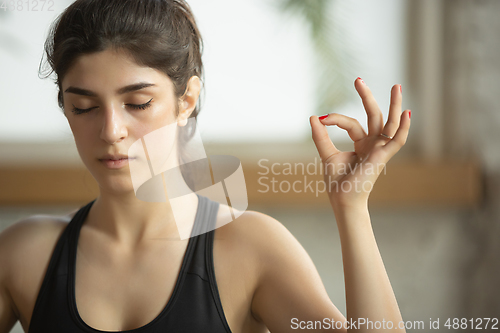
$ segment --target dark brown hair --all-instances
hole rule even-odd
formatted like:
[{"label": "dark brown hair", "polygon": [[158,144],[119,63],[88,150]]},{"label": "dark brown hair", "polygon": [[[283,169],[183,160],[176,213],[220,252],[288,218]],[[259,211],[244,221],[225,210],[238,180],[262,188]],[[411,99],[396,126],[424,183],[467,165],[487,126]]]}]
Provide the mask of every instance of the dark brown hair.
[{"label": "dark brown hair", "polygon": [[[202,53],[203,41],[190,7],[185,0],[77,0],[64,10],[52,24],[45,45],[45,52],[50,71],[42,78],[48,78],[54,71],[56,75],[55,82],[58,88],[58,105],[64,111],[63,95],[61,83],[68,70],[80,55],[103,51],[109,48],[126,51],[139,65],[154,68],[166,74],[173,82],[175,95],[178,100],[185,92],[188,81],[195,74],[203,82],[203,74]],[[179,145],[189,141],[194,134],[196,122],[188,122],[194,126],[183,126],[179,132]],[[190,117],[196,117],[200,113],[201,95]],[[178,103],[176,103],[176,117],[178,114]]]}]

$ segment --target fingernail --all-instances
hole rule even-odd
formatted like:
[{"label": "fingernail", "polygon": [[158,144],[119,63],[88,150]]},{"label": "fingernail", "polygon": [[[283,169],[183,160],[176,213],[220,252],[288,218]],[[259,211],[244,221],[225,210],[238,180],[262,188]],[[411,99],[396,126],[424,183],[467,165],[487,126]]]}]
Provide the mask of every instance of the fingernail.
[{"label": "fingernail", "polygon": [[319,117],[319,120],[322,120],[328,117],[328,114],[324,115],[323,115]]},{"label": "fingernail", "polygon": [[402,94],[402,86],[400,84],[400,91]]},{"label": "fingernail", "polygon": [[409,118],[411,118],[411,110],[409,110]]},{"label": "fingernail", "polygon": [[356,78],[360,80],[362,80],[360,81],[364,84],[366,83],[359,77]]}]

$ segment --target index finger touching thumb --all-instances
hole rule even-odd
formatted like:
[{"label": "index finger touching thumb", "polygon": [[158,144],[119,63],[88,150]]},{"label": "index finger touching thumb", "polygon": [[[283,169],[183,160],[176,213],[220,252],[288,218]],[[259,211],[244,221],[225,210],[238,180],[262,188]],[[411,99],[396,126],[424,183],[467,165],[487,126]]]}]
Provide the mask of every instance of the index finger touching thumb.
[{"label": "index finger touching thumb", "polygon": [[314,115],[309,118],[312,131],[312,137],[317,149],[321,159],[324,162],[328,158],[333,155],[340,152],[335,146],[329,137],[328,132],[325,125],[322,124],[318,118],[319,117]]}]

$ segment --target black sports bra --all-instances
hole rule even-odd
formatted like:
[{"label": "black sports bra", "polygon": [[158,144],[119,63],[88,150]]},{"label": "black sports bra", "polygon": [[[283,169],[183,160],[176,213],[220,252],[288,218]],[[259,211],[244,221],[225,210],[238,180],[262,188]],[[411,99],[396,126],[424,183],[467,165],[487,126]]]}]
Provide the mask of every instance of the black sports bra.
[{"label": "black sports bra", "polygon": [[[215,278],[213,260],[213,242],[215,221],[219,207],[219,203],[197,194],[199,200],[192,233],[199,235],[190,238],[186,250],[178,278],[171,297],[161,313],[154,319],[146,325],[131,330],[121,331],[133,333],[186,332],[231,333],[222,308]],[[96,332],[102,333],[118,331],[104,331],[92,328],[83,321],[77,310],[75,298],[75,276],[77,243],[81,227],[95,199],[79,209],[63,232],[56,245],[36,301],[29,328],[27,333],[63,333]],[[195,233],[195,227],[200,229]]]}]

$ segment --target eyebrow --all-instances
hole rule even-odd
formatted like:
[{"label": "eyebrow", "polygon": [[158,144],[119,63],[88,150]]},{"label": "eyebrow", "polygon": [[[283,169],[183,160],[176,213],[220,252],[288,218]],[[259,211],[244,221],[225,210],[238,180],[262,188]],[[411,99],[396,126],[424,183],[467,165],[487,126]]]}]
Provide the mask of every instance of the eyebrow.
[{"label": "eyebrow", "polygon": [[[117,94],[121,95],[127,93],[135,91],[146,88],[152,86],[156,86],[155,84],[151,83],[144,82],[141,82],[133,84],[121,88],[117,90]],[[76,94],[86,96],[96,97],[98,95],[94,92],[89,90],[76,87],[70,86],[64,92]]]}]

